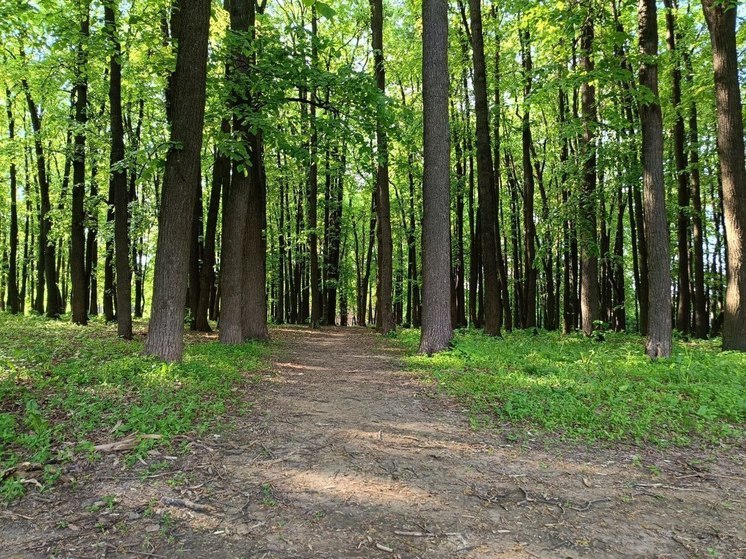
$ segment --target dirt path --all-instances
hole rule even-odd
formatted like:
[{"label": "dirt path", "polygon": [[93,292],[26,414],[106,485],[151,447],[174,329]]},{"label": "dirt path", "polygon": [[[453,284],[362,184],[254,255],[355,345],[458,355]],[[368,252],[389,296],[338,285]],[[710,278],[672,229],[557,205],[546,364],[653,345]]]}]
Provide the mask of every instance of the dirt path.
[{"label": "dirt path", "polygon": [[470,430],[465,411],[401,369],[398,352],[370,332],[359,328],[311,330],[283,327],[272,332],[280,342],[273,372],[256,385],[253,410],[229,433],[191,442],[186,457],[152,456],[171,465],[166,470],[139,477],[122,468],[116,456],[104,458],[82,487],[26,497],[18,506],[0,512],[0,557],[107,557],[408,558],[731,557],[746,557],[746,453],[743,448],[726,452],[642,450],[634,447],[571,446],[555,442],[512,444],[497,432]]}]

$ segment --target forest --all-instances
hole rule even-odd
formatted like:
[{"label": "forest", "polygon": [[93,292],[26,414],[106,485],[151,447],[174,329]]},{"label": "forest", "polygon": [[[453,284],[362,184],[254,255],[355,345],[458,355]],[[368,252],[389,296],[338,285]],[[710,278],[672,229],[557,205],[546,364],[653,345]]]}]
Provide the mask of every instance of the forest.
[{"label": "forest", "polygon": [[0,556],[9,549],[21,557],[329,557],[394,558],[741,557],[746,549],[746,446],[746,167],[741,89],[745,83],[746,29],[742,4],[734,0],[223,0],[2,0],[0,12]]},{"label": "forest", "polygon": [[9,313],[38,313],[83,325],[95,316],[116,324],[120,337],[132,336],[132,318],[150,317],[147,352],[172,361],[182,357],[182,324],[208,332],[218,319],[221,343],[267,338],[267,324],[374,325],[384,334],[400,326],[442,331],[422,346],[427,353],[444,348],[453,328],[482,328],[487,335],[520,329],[640,332],[651,357],[670,356],[672,331],[693,338],[722,337],[723,349],[746,350],[746,182],[739,63],[744,44],[736,2],[630,2],[450,2],[443,29],[421,39],[426,23],[415,1],[326,3],[316,0],[173,4],[162,0],[5,2],[0,13],[2,104],[0,228],[2,305]]}]

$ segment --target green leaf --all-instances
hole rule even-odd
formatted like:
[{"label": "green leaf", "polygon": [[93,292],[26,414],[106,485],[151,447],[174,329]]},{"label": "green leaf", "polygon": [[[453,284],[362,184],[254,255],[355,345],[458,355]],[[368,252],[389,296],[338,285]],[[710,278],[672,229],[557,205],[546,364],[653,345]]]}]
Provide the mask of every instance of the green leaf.
[{"label": "green leaf", "polygon": [[336,15],[336,11],[327,4],[323,2],[318,2],[318,0],[315,4],[318,14],[322,17],[328,19],[332,19]]}]

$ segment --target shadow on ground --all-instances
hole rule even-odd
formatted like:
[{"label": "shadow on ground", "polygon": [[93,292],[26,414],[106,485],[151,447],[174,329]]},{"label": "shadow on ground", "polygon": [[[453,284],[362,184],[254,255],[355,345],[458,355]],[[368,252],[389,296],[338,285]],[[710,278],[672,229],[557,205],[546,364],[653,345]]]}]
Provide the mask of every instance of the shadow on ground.
[{"label": "shadow on ground", "polygon": [[[464,410],[400,367],[398,350],[364,328],[327,328],[316,331],[286,327],[272,330],[278,344],[274,368],[246,399],[255,403],[249,416],[239,418],[228,432],[188,442],[186,456],[153,455],[142,476],[122,468],[121,457],[108,456],[77,476],[88,481],[76,489],[63,488],[47,495],[31,494],[14,506],[0,511],[0,557],[95,557],[420,558],[729,557],[746,557],[746,453],[744,449],[666,450],[620,446],[581,446],[552,441],[511,444],[498,431],[471,431]],[[153,471],[152,463],[163,464],[163,471]]]}]

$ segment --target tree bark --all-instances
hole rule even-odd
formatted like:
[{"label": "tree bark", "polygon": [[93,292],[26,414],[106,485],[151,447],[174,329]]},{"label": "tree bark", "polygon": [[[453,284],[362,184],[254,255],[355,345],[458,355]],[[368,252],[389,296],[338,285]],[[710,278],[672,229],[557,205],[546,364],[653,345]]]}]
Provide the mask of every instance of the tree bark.
[{"label": "tree bark", "polygon": [[502,260],[500,244],[496,233],[497,213],[493,166],[489,133],[489,112],[487,100],[486,68],[482,27],[481,4],[480,0],[469,0],[470,10],[472,53],[474,72],[473,84],[475,101],[477,165],[477,180],[479,196],[481,245],[482,249],[482,263],[484,270],[485,311],[484,332],[490,336],[500,336],[501,320],[500,280],[498,276],[498,259]]},{"label": "tree bark", "polygon": [[534,206],[535,184],[531,155],[532,137],[528,99],[531,95],[532,81],[531,74],[533,70],[529,31],[521,31],[521,52],[524,89],[524,106],[522,118],[522,153],[524,188],[524,197],[523,212],[525,237],[524,252],[524,279],[522,321],[524,328],[534,328],[536,324],[537,272],[535,265],[536,253],[536,228],[534,220]]},{"label": "tree bark", "polygon": [[189,235],[194,202],[201,178],[200,163],[205,106],[207,53],[210,17],[210,0],[192,0],[188,2],[179,2],[179,23],[177,27],[178,48],[173,83],[173,120],[171,130],[171,146],[167,156],[159,220],[159,234],[156,255],[153,290],[152,314],[145,352],[168,361],[180,361],[183,351],[183,326],[189,252]]},{"label": "tree bark", "polygon": [[37,166],[37,174],[40,196],[38,244],[39,248],[39,260],[35,310],[41,314],[44,310],[44,294],[45,286],[47,291],[46,314],[49,318],[58,318],[60,313],[60,302],[56,276],[56,252],[54,243],[47,241],[52,227],[50,195],[50,185],[47,175],[46,158],[41,137],[42,131],[42,121],[26,80],[22,80],[22,84],[25,94],[32,125],[34,140],[34,148]]},{"label": "tree bark", "polygon": [[[266,219],[266,177],[264,167],[264,154],[262,131],[249,129],[246,137],[248,141],[247,146],[250,157],[248,201],[243,247],[243,306],[241,310],[242,337],[244,341],[250,339],[264,340],[269,337],[267,326],[266,263],[266,241],[265,237]],[[248,5],[248,25],[250,41],[255,39],[254,31],[257,6],[255,0],[249,0]],[[256,99],[248,92],[246,108],[251,111],[255,111]],[[249,59],[249,67],[245,70],[250,71],[257,61],[254,54]]]},{"label": "tree bark", "polygon": [[249,192],[243,254],[243,292],[244,302],[242,310],[242,332],[243,340],[263,340],[269,338],[267,323],[266,268],[266,241],[264,233],[266,226],[266,180],[263,161],[263,141],[261,132],[249,132],[249,141],[252,164],[250,170]]},{"label": "tree bark", "polygon": [[[689,106],[689,148],[690,182],[692,209],[691,220],[692,228],[693,261],[694,283],[694,335],[702,340],[707,336],[709,328],[709,318],[706,307],[707,301],[704,274],[705,259],[704,254],[704,235],[700,172],[699,150],[698,115],[696,102],[692,99]],[[693,87],[693,69],[690,54],[683,50],[688,87]]]},{"label": "tree bark", "polygon": [[[377,167],[376,171],[377,213],[377,237],[378,243],[377,266],[377,326],[382,334],[388,334],[396,329],[392,298],[393,288],[393,247],[390,218],[388,151],[388,142],[383,113],[385,107],[382,102],[377,112],[376,149]],[[385,98],[386,85],[383,50],[383,0],[371,0],[372,47],[373,51],[375,80],[380,93],[381,99]]]},{"label": "tree bark", "polygon": [[202,191],[201,186],[197,192],[196,200],[194,205],[190,238],[190,254],[188,288],[188,297],[190,320],[190,329],[197,332],[196,320],[197,312],[197,308],[199,304],[201,289],[200,278],[203,235],[203,212]]},{"label": "tree bark", "polygon": [[580,87],[583,132],[581,154],[583,165],[583,189],[580,207],[580,215],[578,231],[579,236],[581,267],[581,282],[580,299],[582,330],[585,335],[590,336],[593,332],[595,323],[600,317],[600,294],[598,280],[598,251],[597,234],[596,151],[595,139],[596,113],[595,87],[590,81],[594,68],[593,55],[594,29],[593,8],[589,1],[586,5],[586,12],[581,31],[581,69],[587,75]]},{"label": "tree bark", "polygon": [[117,331],[119,336],[125,339],[132,339],[131,282],[129,224],[129,196],[126,172],[124,168],[125,153],[121,93],[121,47],[119,43],[116,16],[116,6],[108,1],[105,5],[105,17],[108,36],[111,46],[109,97],[111,138],[112,144],[110,158],[111,169],[110,174],[110,186],[113,193],[115,222],[114,226],[117,311]]},{"label": "tree bark", "polygon": [[709,31],[712,46],[716,96],[718,148],[722,186],[723,209],[727,242],[727,280],[722,337],[724,350],[746,351],[746,254],[746,168],[744,158],[744,147],[742,105],[739,83],[736,32],[737,3],[712,0],[701,0]]},{"label": "tree bark", "polygon": [[[249,174],[250,160],[234,158],[230,184],[226,190],[223,211],[220,284],[221,282],[221,307],[219,329],[219,338],[221,343],[236,344],[243,342],[242,320],[243,296],[243,248],[245,241],[245,228],[248,206],[250,178]],[[247,55],[242,52],[244,43],[247,39],[250,18],[248,2],[230,2],[230,25],[233,41],[230,65],[227,70],[228,79],[231,86],[229,103],[233,112],[233,129],[237,140],[248,146],[248,128],[243,116],[245,94],[241,86],[242,73],[248,71],[250,63]]]},{"label": "tree bark", "polygon": [[686,136],[683,113],[681,83],[682,79],[681,64],[679,57],[678,36],[674,12],[675,5],[673,0],[664,0],[667,32],[666,37],[668,50],[673,55],[672,76],[671,99],[675,115],[672,134],[677,183],[677,197],[678,201],[677,222],[678,284],[678,300],[676,325],[678,330],[686,334],[690,333],[691,297],[689,270],[689,230],[690,180],[685,143]]},{"label": "tree bark", "polygon": [[670,356],[672,348],[671,315],[671,288],[669,243],[663,172],[663,140],[661,107],[658,98],[658,81],[657,48],[658,39],[656,0],[639,0],[638,7],[639,43],[643,59],[639,74],[640,85],[648,90],[654,98],[646,102],[641,102],[639,108],[642,127],[642,148],[645,228],[647,245],[649,278],[648,331],[646,343],[646,354],[653,359]]},{"label": "tree bark", "polygon": [[72,321],[77,324],[84,325],[88,322],[87,308],[88,304],[85,270],[85,183],[86,169],[85,154],[88,96],[87,55],[89,31],[89,7],[86,0],[84,0],[83,12],[79,14],[80,20],[80,33],[76,56],[75,113],[76,130],[74,138],[73,166],[72,205],[70,263],[72,291]]},{"label": "tree bark", "polygon": [[[230,181],[230,161],[228,157],[216,148],[206,226],[205,226],[202,264],[199,280],[200,284],[199,297],[195,319],[196,331],[207,332],[212,331],[208,322],[209,303],[215,283],[216,235],[221,193],[227,189]],[[229,133],[230,127],[229,121],[225,120],[221,123],[221,131],[225,134]]]},{"label": "tree bark", "polygon": [[[111,322],[116,320],[115,307],[115,292],[114,247],[114,243],[110,237],[108,237],[105,244],[104,290],[103,291],[103,311],[106,322]],[[110,227],[115,224],[114,205],[114,191],[112,181],[110,177],[107,201],[107,223]]]},{"label": "tree bark", "polygon": [[[17,259],[18,243],[17,179],[17,171],[14,154],[11,150],[10,157],[9,184],[10,194],[9,258],[8,275],[7,309],[12,315],[20,312],[20,303],[18,289]],[[9,142],[12,146],[15,141],[15,124],[12,106],[13,100],[9,89],[6,89],[6,109],[8,122]]]},{"label": "tree bark", "polygon": [[419,353],[430,355],[447,348],[452,336],[450,302],[451,297],[450,286],[451,269],[450,254],[444,247],[450,247],[450,159],[448,102],[449,88],[448,59],[448,0],[424,0],[422,9],[423,25],[423,103],[424,137],[423,211],[422,234],[423,290],[422,325]]}]

